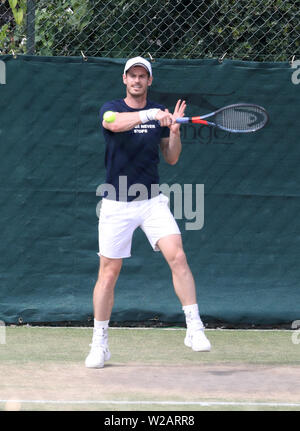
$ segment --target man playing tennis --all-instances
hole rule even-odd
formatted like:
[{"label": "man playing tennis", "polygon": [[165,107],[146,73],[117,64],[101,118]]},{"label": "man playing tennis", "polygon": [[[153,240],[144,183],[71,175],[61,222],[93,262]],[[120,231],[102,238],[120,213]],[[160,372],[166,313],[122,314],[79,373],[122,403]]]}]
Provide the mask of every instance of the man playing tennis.
[{"label": "man playing tennis", "polygon": [[106,103],[101,107],[100,114],[102,120],[104,112],[111,111],[116,113],[115,121],[111,122],[103,120],[102,125],[106,148],[105,160],[106,170],[106,181],[116,193],[106,194],[102,201],[99,222],[99,250],[100,264],[98,278],[93,292],[94,324],[93,337],[90,352],[84,364],[89,368],[102,368],[110,356],[108,344],[108,327],[114,301],[114,289],[121,270],[123,259],[130,257],[133,231],[138,227],[144,231],[154,251],[161,251],[171,270],[174,288],[185,314],[187,328],[184,344],[196,351],[210,351],[211,345],[204,333],[204,327],[199,314],[194,278],[188,265],[183,248],[180,231],[168,205],[168,198],[159,192],[158,164],[159,160],[159,147],[167,163],[173,165],[178,161],[181,151],[180,125],[175,123],[176,118],[183,116],[186,106],[184,101],[178,100],[173,115],[160,104],[150,101],[147,97],[147,91],[153,80],[151,64],[142,57],[128,59],[124,68],[123,81],[126,87],[126,97]]}]

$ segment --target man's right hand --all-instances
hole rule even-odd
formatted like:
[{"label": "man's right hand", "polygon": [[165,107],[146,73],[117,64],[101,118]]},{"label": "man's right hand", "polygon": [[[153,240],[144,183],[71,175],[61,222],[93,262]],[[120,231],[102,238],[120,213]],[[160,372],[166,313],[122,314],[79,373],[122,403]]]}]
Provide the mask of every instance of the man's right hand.
[{"label": "man's right hand", "polygon": [[172,114],[167,110],[169,109],[165,109],[165,111],[161,110],[158,111],[156,115],[155,119],[159,121],[161,127],[169,127],[172,125],[173,119]]}]

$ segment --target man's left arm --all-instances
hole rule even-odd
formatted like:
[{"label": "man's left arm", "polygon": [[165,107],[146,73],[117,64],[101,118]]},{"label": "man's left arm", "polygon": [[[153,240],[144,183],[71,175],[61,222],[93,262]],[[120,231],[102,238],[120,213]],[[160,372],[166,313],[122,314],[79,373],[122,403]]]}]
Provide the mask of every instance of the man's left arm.
[{"label": "man's left arm", "polygon": [[167,138],[162,138],[160,145],[161,150],[163,155],[166,162],[172,165],[176,164],[179,158],[181,151],[182,146],[181,145],[180,129],[180,125],[175,122],[177,117],[184,117],[184,112],[186,108],[186,104],[185,101],[178,100],[173,114],[173,122],[170,128],[170,136]]},{"label": "man's left arm", "polygon": [[170,136],[167,138],[162,138],[160,145],[161,150],[164,158],[167,163],[171,165],[172,165],[176,164],[179,158],[181,151],[181,143],[180,130],[176,133],[172,133],[170,130]]}]

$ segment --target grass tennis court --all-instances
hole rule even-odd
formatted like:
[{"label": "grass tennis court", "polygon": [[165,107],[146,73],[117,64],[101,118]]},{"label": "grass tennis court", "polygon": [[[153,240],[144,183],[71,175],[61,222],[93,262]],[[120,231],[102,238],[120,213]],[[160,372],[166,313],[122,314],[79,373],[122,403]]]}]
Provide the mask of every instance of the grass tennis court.
[{"label": "grass tennis court", "polygon": [[79,328],[11,326],[6,328],[6,344],[0,344],[0,410],[81,410],[131,411],[156,410],[169,411],[208,410],[300,410],[300,344],[293,344],[291,330],[208,330],[207,334],[212,343],[212,351],[208,353],[195,353],[183,345],[184,329],[143,329],[110,328],[110,347],[112,358],[103,369],[85,369],[84,360],[89,350],[92,328]]}]

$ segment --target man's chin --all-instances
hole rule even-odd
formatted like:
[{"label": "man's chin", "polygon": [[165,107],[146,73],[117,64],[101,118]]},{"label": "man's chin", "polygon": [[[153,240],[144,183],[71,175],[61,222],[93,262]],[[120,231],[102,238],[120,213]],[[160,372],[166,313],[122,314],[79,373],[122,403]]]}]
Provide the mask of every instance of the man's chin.
[{"label": "man's chin", "polygon": [[134,89],[130,91],[130,94],[134,97],[140,97],[145,95],[147,93],[142,89]]}]

